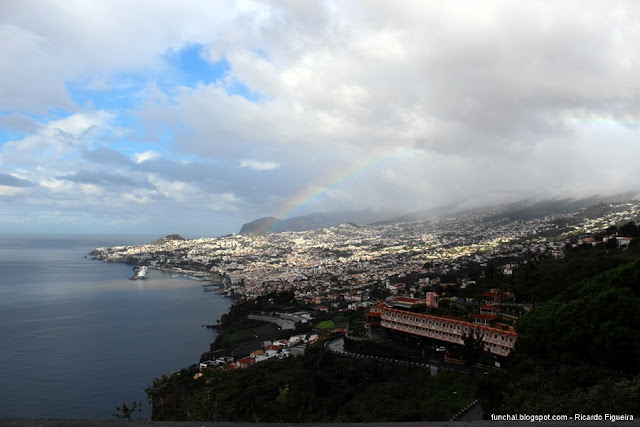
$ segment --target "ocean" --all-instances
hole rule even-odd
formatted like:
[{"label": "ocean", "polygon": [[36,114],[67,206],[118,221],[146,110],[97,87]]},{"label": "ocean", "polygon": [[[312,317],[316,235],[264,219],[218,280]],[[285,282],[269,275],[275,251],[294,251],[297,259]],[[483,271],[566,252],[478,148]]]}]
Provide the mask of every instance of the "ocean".
[{"label": "ocean", "polygon": [[196,363],[215,338],[215,331],[201,326],[214,323],[230,308],[231,301],[212,292],[204,292],[200,282],[150,269],[149,280],[131,281],[132,267],[124,264],[113,264],[92,260],[88,252],[97,247],[150,242],[155,237],[133,236],[76,236],[0,234],[0,418],[112,419],[116,406],[137,401],[143,402],[142,417],[150,419],[150,407],[144,390],[156,378]]}]

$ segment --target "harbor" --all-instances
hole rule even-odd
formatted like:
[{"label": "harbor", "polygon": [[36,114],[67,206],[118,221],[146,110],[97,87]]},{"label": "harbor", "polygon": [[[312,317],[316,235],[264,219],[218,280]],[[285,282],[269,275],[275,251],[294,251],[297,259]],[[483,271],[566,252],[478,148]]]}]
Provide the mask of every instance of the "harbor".
[{"label": "harbor", "polygon": [[129,280],[146,280],[149,276],[149,270],[152,268],[159,271],[170,274],[172,278],[177,278],[181,277],[195,281],[200,283],[205,293],[206,292],[214,292],[222,296],[227,297],[231,297],[231,292],[227,289],[225,277],[217,273],[203,271],[182,269],[178,267],[172,267],[170,268],[154,266],[148,267],[150,266],[134,266],[134,274]]}]

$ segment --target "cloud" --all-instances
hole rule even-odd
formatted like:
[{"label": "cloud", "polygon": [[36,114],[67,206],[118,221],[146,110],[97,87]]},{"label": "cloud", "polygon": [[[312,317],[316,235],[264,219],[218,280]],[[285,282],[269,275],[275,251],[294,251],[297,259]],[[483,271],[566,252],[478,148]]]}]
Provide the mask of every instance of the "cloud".
[{"label": "cloud", "polygon": [[277,163],[269,161],[262,161],[246,159],[240,162],[241,167],[247,167],[259,171],[272,170],[278,168],[280,165]]},{"label": "cloud", "polygon": [[151,150],[147,150],[147,151],[140,153],[136,153],[134,154],[135,162],[139,164],[151,160],[158,158],[160,154]]},{"label": "cloud", "polygon": [[132,166],[133,164],[130,159],[130,158],[118,151],[107,147],[96,147],[98,148],[81,150],[80,152],[83,158],[91,162],[100,163],[104,163],[116,165],[127,165]]},{"label": "cloud", "polygon": [[26,133],[31,133],[36,131],[38,126],[35,120],[21,113],[15,113],[11,114],[0,114],[0,131],[4,131]]},{"label": "cloud", "polygon": [[78,183],[99,185],[105,187],[137,187],[142,188],[155,189],[155,187],[148,182],[140,180],[135,180],[128,176],[119,175],[98,171],[83,170],[67,175],[57,176],[56,179],[69,181]]},{"label": "cloud", "polygon": [[0,149],[0,161],[6,164],[36,164],[45,162],[49,165],[64,157],[83,149],[89,148],[94,140],[109,131],[109,122],[113,116],[109,113],[102,111],[87,113],[76,113],[60,119],[55,119],[43,124],[33,133],[21,139],[5,143]]},{"label": "cloud", "polygon": [[201,195],[199,190],[196,186],[184,181],[174,180],[168,180],[154,174],[149,174],[148,178],[157,190],[164,198],[183,202],[186,201],[192,201]]},{"label": "cloud", "polygon": [[145,0],[131,4],[123,0],[115,0],[107,4],[94,4],[72,0],[65,4],[47,3],[26,0],[4,6],[0,22],[0,37],[12,41],[3,48],[4,61],[0,62],[0,70],[3,76],[10,79],[13,84],[1,86],[0,109],[5,110],[16,108],[45,112],[50,108],[70,108],[73,104],[65,88],[66,82],[86,75],[99,73],[108,75],[125,70],[135,70],[153,74],[162,71],[165,66],[160,56],[168,49],[178,49],[185,44],[213,40],[233,22],[234,17],[246,12],[234,2],[218,2],[209,5],[198,1],[168,2],[159,8],[155,2]]},{"label": "cloud", "polygon": [[0,63],[0,72],[6,80],[12,83],[0,85],[0,110],[9,111],[16,109],[20,111],[33,111],[44,114],[51,105],[64,108],[71,108],[73,104],[60,77],[63,65],[54,60],[49,50],[50,44],[46,37],[14,24],[0,22],[0,38],[12,41],[3,47],[3,59]]},{"label": "cloud", "polygon": [[234,194],[230,192],[223,192],[225,193],[215,194],[210,196],[208,206],[210,210],[216,211],[233,212],[238,210],[238,206],[241,202],[241,199]]},{"label": "cloud", "polygon": [[[198,212],[216,212],[203,225],[230,214],[239,222],[279,212],[323,189],[322,196],[307,205],[310,211],[395,206],[413,210],[463,200],[478,204],[534,195],[551,196],[626,190],[640,185],[638,167],[631,161],[613,166],[604,160],[639,158],[640,83],[635,65],[640,62],[640,5],[634,2],[521,2],[485,1],[482,5],[434,2],[404,2],[400,5],[382,1],[330,2],[253,1],[204,3],[195,1],[157,3],[144,0],[132,4],[117,0],[103,4],[82,2],[47,3],[15,2],[2,9],[0,35],[9,41],[0,70],[5,82],[0,89],[0,131],[6,132],[0,150],[0,164],[5,173],[39,185],[22,188],[30,203],[45,205],[54,198],[61,209],[123,209],[123,199],[153,207],[159,218],[169,212],[182,212],[186,224]],[[185,79],[177,58],[186,48],[198,53],[199,66],[224,64],[219,73]],[[399,148],[409,149],[407,156],[393,156]]]},{"label": "cloud", "polygon": [[35,186],[31,181],[25,179],[19,178],[10,174],[0,173],[0,186],[17,187],[21,188]]}]

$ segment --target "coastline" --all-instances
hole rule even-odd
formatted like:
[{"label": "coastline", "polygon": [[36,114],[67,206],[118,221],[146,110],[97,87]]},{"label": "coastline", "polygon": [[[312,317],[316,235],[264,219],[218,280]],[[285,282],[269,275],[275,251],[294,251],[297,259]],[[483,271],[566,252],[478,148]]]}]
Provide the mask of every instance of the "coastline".
[{"label": "coastline", "polygon": [[[208,271],[185,269],[180,267],[170,266],[145,266],[147,269],[157,271],[163,274],[171,274],[170,278],[163,278],[155,277],[148,281],[148,277],[143,280],[133,280],[139,289],[145,288],[162,289],[172,290],[177,288],[192,287],[200,286],[205,293],[213,292],[222,297],[231,299],[231,303],[227,310],[213,323],[202,323],[200,327],[215,331],[216,335],[213,341],[209,342],[209,349],[200,353],[200,361],[203,360],[204,355],[213,353],[212,349],[218,336],[224,331],[223,324],[223,317],[230,313],[238,299],[236,295],[232,295],[227,289],[228,279],[221,273]],[[105,287],[114,288],[118,287],[123,288],[130,288],[130,286],[117,281],[103,283]],[[94,256],[91,260],[106,263],[132,265],[124,261],[115,261],[100,259]],[[132,269],[136,271],[142,264],[135,264]],[[181,285],[176,287],[176,279],[180,279]],[[95,251],[87,253],[92,255]]]},{"label": "coastline", "polygon": [[112,419],[112,411],[123,402],[141,401],[149,408],[144,390],[158,376],[197,362],[200,355],[215,338],[216,331],[202,328],[202,324],[215,323],[229,308],[231,302],[215,293],[203,293],[202,283],[182,277],[172,278],[170,274],[152,271],[150,280],[129,281],[132,265],[95,262],[85,255],[93,248],[111,240],[95,240],[91,237],[41,236],[17,235],[0,241],[0,266],[3,273],[0,279],[0,334],[10,344],[3,351],[4,368],[0,374],[0,412],[4,418]]},{"label": "coastline", "polygon": [[[227,282],[223,274],[216,272],[205,272],[201,270],[192,270],[175,267],[150,266],[142,264],[133,264],[123,261],[119,261],[105,260],[92,256],[91,260],[103,263],[116,264],[123,264],[129,266],[133,265],[133,269],[134,273],[138,271],[140,267],[144,267],[149,270],[153,270],[167,274],[171,274],[171,278],[154,278],[152,287],[164,289],[169,289],[173,287],[171,279],[181,278],[193,281],[193,286],[200,285],[204,292],[212,292],[216,291],[220,295],[227,298],[231,297],[227,287]],[[117,285],[118,280],[104,282],[103,287],[114,287],[113,285]],[[129,280],[136,281],[143,279],[142,282],[147,281],[148,277],[138,277],[134,274]],[[115,287],[128,288],[126,284],[121,284]],[[93,255],[93,251],[86,254]],[[178,287],[185,287],[184,285]]]}]

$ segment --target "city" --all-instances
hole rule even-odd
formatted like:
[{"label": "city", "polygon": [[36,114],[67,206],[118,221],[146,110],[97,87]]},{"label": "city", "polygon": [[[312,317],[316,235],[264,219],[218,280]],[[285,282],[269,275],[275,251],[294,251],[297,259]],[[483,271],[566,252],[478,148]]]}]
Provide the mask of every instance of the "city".
[{"label": "city", "polygon": [[296,298],[313,305],[326,305],[332,309],[373,305],[368,295],[371,290],[380,287],[388,289],[392,294],[423,298],[423,288],[448,281],[463,288],[475,279],[471,275],[487,269],[489,264],[508,275],[531,255],[562,256],[563,249],[568,243],[578,244],[580,237],[635,218],[640,210],[640,202],[631,201],[606,206],[607,213],[597,217],[584,217],[586,211],[547,215],[526,220],[511,221],[501,217],[499,211],[487,211],[425,221],[371,225],[343,224],[335,227],[308,231],[239,235],[188,240],[182,238],[162,240],[155,244],[97,249],[91,253],[99,260],[110,262],[126,262],[175,271],[182,270],[202,272],[225,278],[225,292],[245,298],[251,298],[282,290],[294,290]]},{"label": "city", "polygon": [[[534,259],[562,257],[566,247],[598,243],[591,234],[638,217],[640,207],[638,200],[602,205],[573,212],[557,213],[526,219],[508,220],[508,212],[494,209],[423,221],[367,225],[345,224],[325,229],[295,232],[250,234],[188,240],[175,236],[168,236],[152,244],[128,247],[99,248],[92,252],[96,259],[109,262],[126,262],[183,274],[205,282],[219,284],[221,294],[244,300],[284,291],[292,291],[297,299],[320,313],[375,308],[366,314],[369,327],[400,331],[435,339],[439,342],[464,345],[464,335],[474,331],[483,336],[488,352],[506,357],[514,347],[516,336],[514,326],[520,314],[531,309],[531,302],[514,301],[512,292],[495,290],[481,293],[481,302],[473,291],[476,280],[489,274],[510,275],[521,265]],[[424,307],[433,316],[413,315],[400,321],[398,309]],[[618,245],[628,245],[632,239],[619,238]],[[448,317],[433,317],[438,312],[448,311]],[[449,310],[438,310],[438,302],[447,306]],[[389,308],[380,309],[379,302],[385,302]],[[404,297],[405,305],[398,303]]]}]

